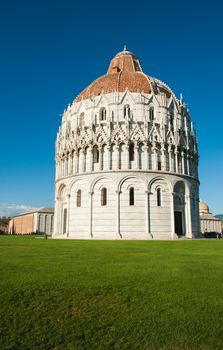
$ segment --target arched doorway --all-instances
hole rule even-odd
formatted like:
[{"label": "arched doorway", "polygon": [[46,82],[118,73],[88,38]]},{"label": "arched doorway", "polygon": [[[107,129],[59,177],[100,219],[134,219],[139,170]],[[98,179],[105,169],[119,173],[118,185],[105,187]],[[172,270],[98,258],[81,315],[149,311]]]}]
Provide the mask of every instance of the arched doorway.
[{"label": "arched doorway", "polygon": [[184,236],[185,236],[186,232],[185,219],[185,184],[181,181],[180,181],[175,184],[174,189],[174,223],[175,231],[174,231],[179,237]]}]

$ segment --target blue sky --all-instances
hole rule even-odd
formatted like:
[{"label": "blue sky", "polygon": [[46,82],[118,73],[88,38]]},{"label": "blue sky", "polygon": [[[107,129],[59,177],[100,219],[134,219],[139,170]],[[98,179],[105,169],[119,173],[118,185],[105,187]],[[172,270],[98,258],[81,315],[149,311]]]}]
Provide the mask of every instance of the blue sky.
[{"label": "blue sky", "polygon": [[27,209],[45,206],[54,206],[54,147],[56,134],[60,121],[60,116],[69,103],[93,80],[107,71],[108,64],[113,56],[123,49],[124,44],[141,59],[143,70],[149,75],[159,78],[170,86],[178,97],[181,91],[190,110],[192,119],[195,123],[199,141],[200,165],[200,197],[208,203],[211,211],[216,214],[223,213],[223,115],[222,108],[223,94],[222,90],[223,74],[223,47],[222,43],[223,31],[223,6],[220,1],[203,2],[187,1],[181,2],[173,0],[165,1],[121,1],[103,2],[98,0],[81,2],[64,0],[60,1],[41,0],[35,1],[16,0],[1,3],[0,20],[1,53],[0,58],[0,128],[1,132],[0,143],[1,160],[0,173],[0,215],[14,214]]}]

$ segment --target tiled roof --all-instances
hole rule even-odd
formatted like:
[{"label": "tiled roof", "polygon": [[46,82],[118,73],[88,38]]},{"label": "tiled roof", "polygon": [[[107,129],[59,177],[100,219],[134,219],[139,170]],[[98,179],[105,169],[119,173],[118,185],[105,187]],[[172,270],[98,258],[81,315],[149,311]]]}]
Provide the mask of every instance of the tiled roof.
[{"label": "tiled roof", "polygon": [[141,65],[138,59],[135,55],[128,51],[122,51],[114,57],[111,61],[107,74],[97,79],[86,88],[80,94],[76,99],[75,102],[78,102],[84,99],[100,95],[103,93],[110,93],[114,91],[123,92],[127,89],[131,92],[143,92],[148,94],[152,92],[152,85],[148,76],[143,73],[142,70]]},{"label": "tiled roof", "polygon": [[36,213],[52,213],[53,215],[54,211],[54,208],[49,208],[41,207],[43,208],[35,209],[34,209],[30,211],[19,214],[14,216],[15,217],[26,215]]}]

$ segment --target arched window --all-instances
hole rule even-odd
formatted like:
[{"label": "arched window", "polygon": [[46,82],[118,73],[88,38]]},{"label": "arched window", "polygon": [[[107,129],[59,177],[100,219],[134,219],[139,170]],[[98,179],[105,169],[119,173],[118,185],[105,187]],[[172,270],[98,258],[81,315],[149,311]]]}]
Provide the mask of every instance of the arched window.
[{"label": "arched window", "polygon": [[83,111],[80,115],[79,121],[79,125],[82,126],[84,126],[84,119],[85,115]]},{"label": "arched window", "polygon": [[129,190],[129,205],[132,205],[130,206],[134,205],[134,189],[132,186]]},{"label": "arched window", "polygon": [[106,119],[106,110],[103,106],[103,108],[101,108],[100,113],[100,119],[101,121],[105,121]]},{"label": "arched window", "polygon": [[80,188],[77,192],[77,199],[76,203],[77,207],[81,207],[81,191]]},{"label": "arched window", "polygon": [[149,115],[150,121],[153,121],[154,119],[154,110],[152,106],[149,111]]},{"label": "arched window", "polygon": [[106,188],[102,188],[101,191],[101,206],[106,206],[107,204],[107,189]]},{"label": "arched window", "polygon": [[158,188],[157,191],[157,206],[161,206],[161,188]]},{"label": "arched window", "polygon": [[131,114],[130,106],[129,105],[125,105],[124,108],[124,115],[123,113],[124,118],[128,117],[129,119]]},{"label": "arched window", "polygon": [[98,163],[99,161],[99,151],[97,146],[94,146],[93,149],[93,163]]},{"label": "arched window", "polygon": [[134,161],[134,145],[132,142],[129,146],[129,161]]}]

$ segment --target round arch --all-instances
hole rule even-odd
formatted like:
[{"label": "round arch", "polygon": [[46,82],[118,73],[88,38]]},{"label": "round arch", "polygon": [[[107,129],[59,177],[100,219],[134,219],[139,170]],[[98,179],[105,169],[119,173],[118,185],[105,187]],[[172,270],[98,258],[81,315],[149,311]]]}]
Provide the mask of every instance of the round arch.
[{"label": "round arch", "polygon": [[103,180],[107,180],[112,181],[112,182],[115,186],[115,183],[113,179],[111,177],[107,176],[100,176],[95,179],[93,181],[90,186],[90,192],[93,192],[96,184],[97,184],[98,181]]},{"label": "round arch", "polygon": [[173,180],[172,184],[173,188],[173,193],[174,191],[174,189],[177,184],[178,183],[182,182],[184,184],[185,188],[185,193],[186,195],[190,195],[191,191],[191,186],[190,182],[187,181],[187,180],[179,178],[177,178]]},{"label": "round arch", "polygon": [[117,188],[118,191],[121,191],[121,188],[123,184],[126,180],[132,179],[141,180],[145,187],[145,192],[146,190],[147,189],[145,180],[140,177],[132,175],[128,175],[126,176],[119,181]]},{"label": "round arch", "polygon": [[157,176],[157,177],[151,179],[148,184],[147,188],[150,193],[152,187],[154,183],[158,181],[162,181],[166,184],[168,188],[170,193],[174,192],[173,191],[173,186],[171,182],[167,181],[167,179],[161,176]]},{"label": "round arch", "polygon": [[58,190],[57,189],[57,194],[56,198],[61,200],[64,192],[64,195],[66,191],[67,193],[67,187],[63,182],[61,185],[60,183]]},{"label": "round arch", "polygon": [[78,181],[84,181],[86,184],[86,180],[85,182],[84,177],[80,176],[81,177],[78,177],[72,180],[68,186],[67,190],[67,194],[69,195],[71,194],[71,190],[74,184]]}]

